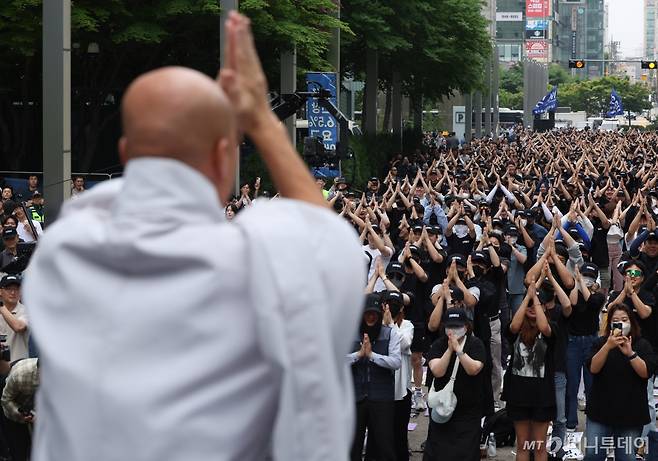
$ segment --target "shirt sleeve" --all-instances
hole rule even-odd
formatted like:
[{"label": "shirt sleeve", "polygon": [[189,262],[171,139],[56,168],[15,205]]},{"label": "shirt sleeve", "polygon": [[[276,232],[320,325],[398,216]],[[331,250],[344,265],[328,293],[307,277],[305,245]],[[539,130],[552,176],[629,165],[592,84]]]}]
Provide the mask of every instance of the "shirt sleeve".
[{"label": "shirt sleeve", "polygon": [[19,411],[19,407],[16,401],[17,398],[20,394],[20,381],[18,373],[14,372],[8,376],[2,395],[1,402],[3,411],[6,417],[14,421],[22,423],[23,421],[23,417]]},{"label": "shirt sleeve", "polygon": [[409,321],[403,321],[401,325],[394,324],[393,329],[397,331],[397,332],[400,337],[400,348],[401,354],[405,353],[408,355],[410,352],[410,347],[413,340],[414,330],[413,324]]},{"label": "shirt sleeve", "polygon": [[481,292],[479,288],[475,286],[471,287],[469,287],[468,290],[476,299],[478,302],[480,299]]},{"label": "shirt sleeve", "polygon": [[389,341],[388,356],[381,355],[372,351],[370,359],[374,364],[387,369],[396,370],[400,368],[401,364],[400,337],[398,333],[395,329],[391,329],[391,332]]},{"label": "shirt sleeve", "polygon": [[486,360],[486,351],[483,342],[478,338],[472,335],[467,339],[468,343],[465,352],[472,360],[478,361],[484,364]]},{"label": "shirt sleeve", "polygon": [[643,338],[641,338],[636,346],[635,351],[641,359],[645,362],[648,374],[651,378],[655,373],[657,362],[657,358],[655,353],[651,345],[648,341]]}]

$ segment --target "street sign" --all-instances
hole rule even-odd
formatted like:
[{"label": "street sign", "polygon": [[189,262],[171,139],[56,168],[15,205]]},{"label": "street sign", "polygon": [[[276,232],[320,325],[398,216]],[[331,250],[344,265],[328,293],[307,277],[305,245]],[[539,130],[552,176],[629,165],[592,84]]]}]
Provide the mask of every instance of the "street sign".
[{"label": "street sign", "polygon": [[526,31],[525,35],[526,39],[546,39],[547,37],[547,31],[545,30],[526,30]]},{"label": "street sign", "polygon": [[[335,151],[339,136],[338,126],[337,122],[331,114],[319,105],[317,98],[309,98],[307,104],[308,136],[321,138],[325,149]],[[336,106],[336,73],[328,72],[323,73],[319,72],[310,72],[306,74],[307,86],[307,91],[316,91],[321,87],[331,93],[330,101]]]},{"label": "street sign", "polygon": [[528,19],[526,23],[526,30],[528,31],[533,30],[547,30],[548,28],[549,20]]}]

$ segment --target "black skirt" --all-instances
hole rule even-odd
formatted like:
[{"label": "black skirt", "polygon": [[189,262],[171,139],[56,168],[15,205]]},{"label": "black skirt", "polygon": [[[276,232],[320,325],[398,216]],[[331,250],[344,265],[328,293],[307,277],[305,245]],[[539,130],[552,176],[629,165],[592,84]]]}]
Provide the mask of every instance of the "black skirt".
[{"label": "black skirt", "polygon": [[480,457],[480,447],[481,432],[480,419],[470,419],[458,421],[449,421],[443,424],[436,423],[430,419],[429,433],[424,452],[423,461],[479,461]]}]

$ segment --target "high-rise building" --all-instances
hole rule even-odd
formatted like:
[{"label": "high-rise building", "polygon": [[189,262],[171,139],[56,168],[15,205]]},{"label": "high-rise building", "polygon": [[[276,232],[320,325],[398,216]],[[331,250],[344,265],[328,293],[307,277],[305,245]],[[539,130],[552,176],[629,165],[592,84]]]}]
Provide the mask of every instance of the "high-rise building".
[{"label": "high-rise building", "polygon": [[558,11],[559,0],[498,0],[496,7],[496,42],[498,47],[500,61],[511,64],[526,59],[547,63],[553,62],[559,54],[559,48],[563,46],[558,33],[559,16]]},{"label": "high-rise building", "polygon": [[560,47],[559,52],[555,57],[555,61],[567,68],[569,59],[581,59],[587,63],[584,69],[575,71],[579,76],[592,78],[602,76],[607,72],[603,62],[607,22],[606,8],[603,0],[560,0],[558,7],[558,32],[559,40],[564,46]]},{"label": "high-rise building", "polygon": [[655,59],[658,54],[656,51],[657,46],[656,35],[658,31],[656,28],[656,20],[658,15],[657,0],[644,0],[644,16],[643,53],[645,59]]}]

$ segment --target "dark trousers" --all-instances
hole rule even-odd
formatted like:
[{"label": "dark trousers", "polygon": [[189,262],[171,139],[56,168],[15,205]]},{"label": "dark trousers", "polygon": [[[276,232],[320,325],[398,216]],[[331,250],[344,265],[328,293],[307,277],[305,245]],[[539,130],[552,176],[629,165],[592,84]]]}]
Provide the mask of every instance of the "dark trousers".
[{"label": "dark trousers", "polygon": [[356,430],[350,454],[350,461],[362,461],[362,453],[366,429],[368,429],[368,445],[372,447],[372,458],[370,454],[366,457],[366,461],[396,461],[395,453],[394,434],[395,403],[393,400],[389,401],[372,401],[365,399],[356,403]]},{"label": "dark trousers", "polygon": [[0,415],[2,426],[2,431],[7,443],[9,451],[12,461],[28,461],[31,448],[31,436],[27,424],[21,424],[8,419],[3,413],[2,415]]},{"label": "dark trousers", "polygon": [[410,419],[411,405],[411,393],[408,389],[406,396],[401,400],[395,402],[394,430],[395,450],[397,461],[409,461],[408,431],[408,427]]}]

